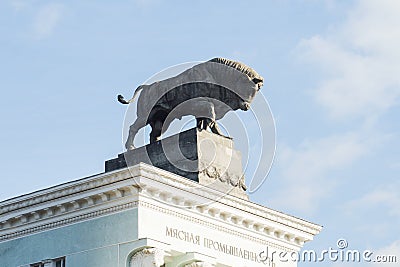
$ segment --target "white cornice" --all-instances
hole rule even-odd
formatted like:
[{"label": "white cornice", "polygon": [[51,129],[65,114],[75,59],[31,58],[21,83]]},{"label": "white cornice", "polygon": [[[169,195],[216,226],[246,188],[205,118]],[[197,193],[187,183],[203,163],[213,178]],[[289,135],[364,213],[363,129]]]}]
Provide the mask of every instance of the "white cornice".
[{"label": "white cornice", "polygon": [[[237,210],[241,210],[248,214],[252,214],[261,218],[270,220],[282,225],[298,229],[308,234],[314,235],[319,233],[321,231],[322,227],[316,224],[304,220],[257,204],[237,197],[226,194],[205,186],[202,186],[197,183],[190,180],[155,167],[144,164],[140,164],[141,170],[140,175],[137,179],[139,185],[144,189],[148,191],[157,190],[157,185],[156,181],[165,184],[181,189],[176,191],[171,192],[171,194],[176,194],[183,191],[199,197],[199,203],[191,203],[191,205],[198,205],[203,206],[203,204],[218,203],[224,204],[232,208],[237,212]],[[140,176],[143,180],[145,178],[150,178],[150,181],[140,181]],[[158,190],[165,191],[166,187],[163,187]],[[209,201],[204,201],[205,199],[209,199]]]},{"label": "white cornice", "polygon": [[[190,212],[214,222],[231,225],[245,229],[259,236],[265,236],[299,247],[305,242],[312,239],[315,234],[319,233],[321,226],[306,221],[256,204],[240,198],[224,194],[211,188],[201,186],[197,183],[185,178],[146,164],[141,163],[135,166],[82,179],[4,201],[0,203],[0,242],[72,223],[97,217],[142,205],[152,200],[167,203],[174,212]],[[189,206],[191,209],[175,209],[171,204],[178,207]]]},{"label": "white cornice", "polygon": [[71,195],[76,193],[80,193],[84,191],[114,183],[123,180],[131,178],[131,174],[125,169],[107,173],[103,173],[71,182],[66,183],[62,184],[49,188],[41,190],[25,195],[0,202],[0,215],[19,209],[35,205],[36,204],[41,204],[44,202]]}]

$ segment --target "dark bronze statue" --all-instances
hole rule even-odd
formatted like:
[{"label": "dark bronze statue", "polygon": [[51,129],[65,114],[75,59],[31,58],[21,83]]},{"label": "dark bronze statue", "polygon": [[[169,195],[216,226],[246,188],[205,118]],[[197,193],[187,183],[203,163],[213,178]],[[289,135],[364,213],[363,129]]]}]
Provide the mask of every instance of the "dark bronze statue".
[{"label": "dark bronze statue", "polygon": [[220,119],[230,110],[248,110],[253,99],[256,93],[263,85],[263,79],[259,74],[249,67],[239,62],[221,58],[216,58],[196,65],[173,77],[147,85],[140,85],[135,91],[131,100],[125,100],[123,96],[118,95],[118,101],[124,104],[132,103],[140,93],[137,105],[137,119],[130,127],[128,139],[125,145],[128,150],[134,149],[133,143],[135,136],[140,129],[149,124],[152,129],[150,136],[150,143],[158,141],[162,133],[166,131],[171,122],[175,119],[180,119],[184,116],[189,115],[195,116],[197,123],[197,128],[204,130],[209,129],[214,133],[222,135],[216,121]]}]

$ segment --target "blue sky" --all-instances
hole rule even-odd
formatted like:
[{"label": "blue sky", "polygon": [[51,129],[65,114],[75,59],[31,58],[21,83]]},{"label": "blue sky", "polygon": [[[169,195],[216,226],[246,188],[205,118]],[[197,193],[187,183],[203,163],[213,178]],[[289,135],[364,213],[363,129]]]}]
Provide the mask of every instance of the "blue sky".
[{"label": "blue sky", "polygon": [[[206,60],[218,56],[238,60],[251,66],[265,78],[263,92],[270,105],[276,121],[277,139],[276,159],[268,179],[251,197],[254,202],[324,225],[324,230],[305,248],[319,250],[335,247],[337,238],[346,238],[351,249],[370,249],[382,254],[400,253],[400,153],[399,123],[400,107],[400,3],[396,1],[273,0],[267,1],[164,1],[160,0],[114,1],[51,1],[5,0],[0,3],[0,52],[1,126],[0,139],[2,152],[0,156],[2,170],[0,200],[104,171],[104,160],[112,158],[122,151],[122,127],[126,108],[116,102],[115,97],[119,92],[129,97],[137,86],[158,71],[181,62]],[[351,264],[323,262],[320,266],[352,266]],[[303,262],[300,266],[318,265]]]}]

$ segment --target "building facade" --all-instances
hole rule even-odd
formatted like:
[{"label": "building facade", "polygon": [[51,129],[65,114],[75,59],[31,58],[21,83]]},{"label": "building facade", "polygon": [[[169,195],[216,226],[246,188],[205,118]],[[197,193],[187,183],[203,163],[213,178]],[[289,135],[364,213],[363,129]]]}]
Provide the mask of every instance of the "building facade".
[{"label": "building facade", "polygon": [[74,181],[4,201],[0,203],[0,267],[28,267],[32,266],[61,267],[119,267],[162,266],[169,267],[192,266],[213,266],[218,267],[239,266],[297,266],[296,262],[278,260],[278,253],[282,252],[286,254],[299,251],[305,242],[309,241],[321,230],[320,226],[256,204],[244,199],[222,193],[175,174],[146,164],[141,163],[129,168],[125,168]]}]

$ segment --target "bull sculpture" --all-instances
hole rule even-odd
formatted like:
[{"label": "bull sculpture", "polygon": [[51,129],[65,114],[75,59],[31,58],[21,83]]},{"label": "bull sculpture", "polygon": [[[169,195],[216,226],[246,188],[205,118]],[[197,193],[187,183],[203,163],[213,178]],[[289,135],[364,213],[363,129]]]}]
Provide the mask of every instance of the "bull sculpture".
[{"label": "bull sculpture", "polygon": [[222,118],[229,110],[248,110],[253,99],[258,90],[263,86],[263,78],[254,70],[242,63],[222,58],[215,58],[210,60],[196,65],[173,77],[163,80],[155,82],[149,85],[140,85],[135,91],[133,97],[129,100],[125,100],[122,95],[118,95],[118,101],[124,104],[132,103],[139,96],[137,106],[137,118],[130,127],[128,137],[125,146],[128,150],[135,149],[133,144],[135,136],[139,130],[149,124],[152,129],[150,136],[150,143],[158,141],[163,133],[167,130],[171,122],[175,119],[180,119],[184,116],[189,115],[195,116],[198,130],[205,130],[209,129],[214,133],[222,135],[216,121]]}]

